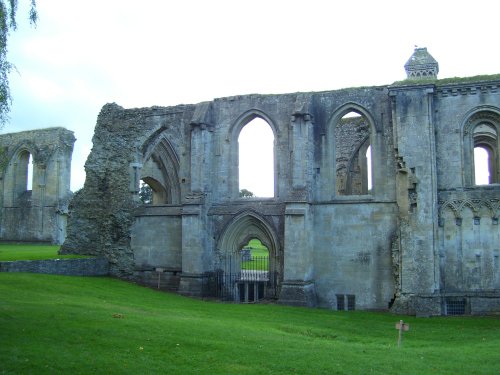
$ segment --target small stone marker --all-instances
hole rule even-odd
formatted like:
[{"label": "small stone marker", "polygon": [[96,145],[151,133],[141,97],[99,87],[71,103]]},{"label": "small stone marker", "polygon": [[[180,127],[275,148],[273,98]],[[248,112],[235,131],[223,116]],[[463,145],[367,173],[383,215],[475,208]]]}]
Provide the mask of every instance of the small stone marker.
[{"label": "small stone marker", "polygon": [[158,284],[157,289],[160,289],[160,283],[161,273],[165,271],[164,270],[163,268],[157,268],[155,269],[158,274]]},{"label": "small stone marker", "polygon": [[400,347],[401,346],[402,338],[403,331],[409,331],[409,325],[408,323],[404,323],[403,320],[400,320],[399,323],[396,323],[395,328],[399,330],[398,341],[398,347]]}]

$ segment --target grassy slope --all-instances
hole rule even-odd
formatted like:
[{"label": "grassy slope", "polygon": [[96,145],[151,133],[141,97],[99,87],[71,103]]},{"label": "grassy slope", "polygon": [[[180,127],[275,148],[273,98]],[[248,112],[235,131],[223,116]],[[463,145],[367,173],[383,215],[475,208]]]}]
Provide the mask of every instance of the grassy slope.
[{"label": "grassy slope", "polygon": [[59,255],[58,252],[60,246],[56,245],[47,245],[35,244],[31,245],[27,244],[10,244],[0,243],[0,261],[29,260],[61,259],[80,258],[83,256],[71,255]]},{"label": "grassy slope", "polygon": [[500,348],[500,320],[495,318],[436,318],[430,319],[404,318],[412,327],[405,335],[403,348],[396,347],[397,332],[393,325],[401,318],[387,314],[360,312],[334,312],[325,310],[296,308],[273,305],[242,305],[205,302],[147,289],[115,279],[0,273],[0,373],[65,373],[82,374],[95,373],[250,374],[278,374],[393,373],[418,374],[495,373],[498,369],[498,355]]}]

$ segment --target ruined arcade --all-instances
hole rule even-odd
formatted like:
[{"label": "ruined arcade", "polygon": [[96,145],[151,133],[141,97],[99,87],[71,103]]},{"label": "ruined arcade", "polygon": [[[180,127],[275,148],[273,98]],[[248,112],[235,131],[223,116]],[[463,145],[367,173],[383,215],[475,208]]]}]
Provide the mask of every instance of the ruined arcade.
[{"label": "ruined arcade", "polygon": [[[269,250],[268,277],[264,288],[282,303],[336,309],[388,309],[409,314],[432,315],[463,313],[481,314],[500,311],[500,232],[498,221],[500,206],[500,97],[498,76],[437,80],[438,64],[424,48],[418,48],[405,65],[409,79],[386,86],[355,88],[323,92],[274,95],[242,95],[191,105],[129,109],[111,103],[104,106],[99,114],[93,140],[94,146],[85,166],[87,175],[84,188],[72,199],[68,233],[62,252],[106,256],[114,275],[152,286],[161,282],[161,286],[186,295],[201,296],[222,288],[233,289],[239,287],[218,282],[217,275],[235,271],[224,260],[241,252],[251,239],[257,239]],[[239,194],[238,138],[242,128],[257,117],[267,122],[274,135],[274,198],[240,198]],[[485,150],[489,181],[478,183],[475,175],[475,147]],[[152,204],[140,204],[138,197],[141,179],[153,189]],[[235,284],[248,286],[243,276]]]},{"label": "ruined arcade", "polygon": [[1,208],[0,219],[0,241],[26,241],[37,242],[41,241],[58,244],[62,244],[66,236],[66,226],[68,211],[68,206],[71,196],[70,186],[71,160],[75,138],[72,132],[63,128],[50,128],[0,135],[0,189]]}]

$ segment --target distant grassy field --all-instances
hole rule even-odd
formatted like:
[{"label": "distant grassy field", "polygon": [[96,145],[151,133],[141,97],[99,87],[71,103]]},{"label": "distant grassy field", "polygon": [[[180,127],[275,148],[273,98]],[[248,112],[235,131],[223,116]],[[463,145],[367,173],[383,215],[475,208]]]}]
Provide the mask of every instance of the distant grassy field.
[{"label": "distant grassy field", "polygon": [[257,239],[253,239],[249,242],[248,246],[252,248],[251,252],[252,256],[268,256],[269,252],[266,246],[265,246]]},{"label": "distant grassy field", "polygon": [[[500,336],[500,319],[492,317],[416,318],[369,312],[337,312],[319,309],[295,308],[269,304],[227,304],[191,299],[142,287],[112,278],[87,278],[34,274],[0,273],[0,374],[7,374],[288,374],[497,374],[499,367]],[[397,347],[397,331],[394,326],[401,318],[410,324],[410,331],[405,332],[402,348]]]},{"label": "distant grassy field", "polygon": [[257,239],[253,239],[249,241],[248,245],[251,249],[252,260],[248,261],[243,261],[241,265],[241,269],[248,270],[256,270],[267,271],[269,267],[268,263],[269,252],[266,246],[265,246]]},{"label": "distant grassy field", "polygon": [[0,243],[0,261],[29,260],[63,259],[80,258],[83,256],[71,255],[60,255],[57,253],[60,247],[61,246],[55,245],[33,244],[12,244]]}]

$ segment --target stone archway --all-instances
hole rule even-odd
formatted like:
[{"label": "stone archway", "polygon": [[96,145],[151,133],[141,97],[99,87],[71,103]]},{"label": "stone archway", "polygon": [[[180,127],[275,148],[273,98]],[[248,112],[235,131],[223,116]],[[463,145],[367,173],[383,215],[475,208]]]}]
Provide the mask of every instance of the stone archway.
[{"label": "stone archway", "polygon": [[[282,278],[283,263],[278,238],[272,226],[263,218],[254,212],[244,212],[234,218],[226,227],[222,233],[219,240],[216,254],[215,265],[217,275],[218,293],[221,298],[237,301],[256,301],[262,298],[276,298]],[[265,263],[265,269],[257,265],[257,269],[244,269],[243,265],[246,261],[245,254],[240,251],[253,239],[257,239],[268,249],[269,255],[268,259]]]}]

